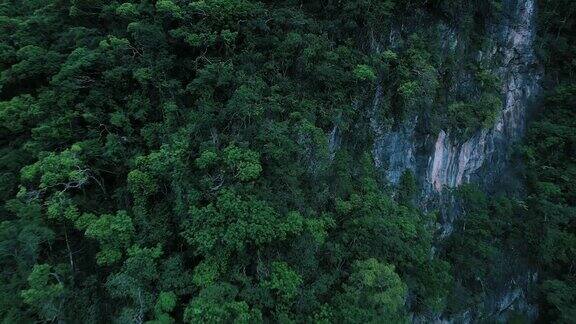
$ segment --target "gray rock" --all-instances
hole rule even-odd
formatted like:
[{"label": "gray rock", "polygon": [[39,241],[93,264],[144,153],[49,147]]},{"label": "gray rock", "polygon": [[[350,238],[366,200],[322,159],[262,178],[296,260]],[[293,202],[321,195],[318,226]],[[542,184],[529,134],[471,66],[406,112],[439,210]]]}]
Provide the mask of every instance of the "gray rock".
[{"label": "gray rock", "polygon": [[[524,135],[528,110],[539,95],[542,70],[537,61],[534,49],[536,9],[534,0],[506,0],[504,4],[504,17],[494,28],[494,46],[478,54],[479,59],[497,61],[497,73],[502,81],[502,96],[503,106],[491,128],[480,129],[466,138],[459,138],[449,129],[441,129],[436,136],[421,136],[417,134],[419,116],[413,116],[392,130],[379,120],[377,112],[382,96],[382,85],[378,85],[373,99],[370,123],[374,136],[372,153],[376,167],[382,171],[391,184],[397,184],[404,170],[412,170],[422,187],[421,204],[424,209],[439,209],[443,211],[441,222],[441,238],[451,234],[454,220],[459,216],[457,204],[450,190],[468,183],[476,183],[488,191],[508,169],[512,148]],[[414,316],[413,322],[462,323],[474,322],[478,316],[489,316],[496,320],[505,320],[508,312],[515,309],[535,319],[537,308],[528,303],[526,296],[527,287],[535,274],[528,269],[513,274],[507,273],[495,281],[506,283],[500,287],[496,287],[481,305],[450,318],[444,318],[439,314],[435,318]],[[442,47],[452,52],[460,43],[457,32],[442,25]],[[371,46],[379,51],[381,46]]]}]

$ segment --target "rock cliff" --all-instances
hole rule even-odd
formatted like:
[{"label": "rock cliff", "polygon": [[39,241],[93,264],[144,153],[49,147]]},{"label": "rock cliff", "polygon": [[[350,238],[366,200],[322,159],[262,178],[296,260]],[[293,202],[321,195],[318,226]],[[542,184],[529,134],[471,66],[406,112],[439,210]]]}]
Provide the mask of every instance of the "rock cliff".
[{"label": "rock cliff", "polygon": [[[502,100],[504,104],[492,127],[480,129],[467,138],[463,139],[453,135],[450,129],[441,129],[435,137],[428,135],[420,138],[417,128],[420,124],[417,115],[393,129],[386,130],[379,122],[377,117],[372,117],[371,126],[375,136],[373,147],[373,155],[376,166],[383,169],[389,181],[394,184],[398,182],[401,174],[407,169],[413,171],[419,178],[422,185],[424,198],[439,192],[446,188],[455,188],[465,183],[476,182],[488,187],[506,166],[512,146],[521,138],[524,132],[528,109],[539,93],[539,83],[542,73],[535,56],[533,46],[535,35],[535,0],[506,1],[501,21],[493,27],[495,36],[493,47],[478,54],[483,60],[497,60],[497,73],[502,81]],[[449,31],[442,36],[449,47],[451,42],[457,42],[458,36]],[[382,95],[382,85],[378,85],[374,97],[373,107],[377,107]]]},{"label": "rock cliff", "polygon": [[[501,96],[503,104],[492,126],[479,129],[463,138],[448,128],[442,128],[436,133],[422,131],[422,117],[418,115],[411,116],[397,126],[386,126],[379,119],[377,110],[383,97],[383,84],[377,85],[372,104],[370,124],[374,137],[372,152],[376,167],[381,170],[390,183],[397,184],[404,170],[411,170],[416,176],[421,187],[420,204],[426,210],[441,209],[440,230],[441,238],[451,235],[454,219],[460,216],[450,189],[469,183],[475,183],[490,192],[499,180],[509,169],[510,156],[514,147],[522,138],[530,108],[539,96],[542,71],[534,51],[537,9],[534,0],[511,0],[504,2],[500,19],[492,24],[488,33],[493,39],[492,45],[477,53],[477,59],[493,62],[494,72],[501,79]],[[507,311],[515,309],[534,317],[537,310],[526,301],[526,288],[536,279],[536,273],[516,265],[515,269],[494,280],[497,284],[482,305],[451,318],[436,317],[437,322],[470,322],[481,316],[495,319],[504,318]],[[457,31],[446,27],[439,40],[447,52],[466,45],[461,43]],[[381,49],[376,45],[375,50]]]}]

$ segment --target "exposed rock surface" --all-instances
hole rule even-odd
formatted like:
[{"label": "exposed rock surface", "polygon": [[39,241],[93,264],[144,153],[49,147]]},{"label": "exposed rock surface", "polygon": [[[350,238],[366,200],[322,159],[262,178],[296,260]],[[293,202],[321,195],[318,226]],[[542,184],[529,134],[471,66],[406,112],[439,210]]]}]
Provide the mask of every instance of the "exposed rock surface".
[{"label": "exposed rock surface", "polygon": [[[392,129],[385,127],[378,119],[376,111],[382,96],[382,85],[377,86],[372,105],[374,111],[370,123],[375,138],[372,151],[375,164],[392,184],[397,184],[404,170],[412,170],[422,187],[421,204],[424,209],[437,208],[444,211],[441,221],[442,237],[451,235],[454,220],[458,215],[453,197],[447,189],[456,188],[467,183],[477,183],[488,191],[506,171],[513,146],[523,137],[529,108],[539,95],[542,72],[534,52],[536,15],[535,0],[505,0],[502,13],[503,17],[493,28],[494,46],[479,54],[482,59],[495,60],[497,67],[495,71],[502,81],[502,107],[492,127],[478,130],[466,138],[457,137],[450,129],[442,129],[435,135],[423,135],[418,133],[419,121],[416,115]],[[451,323],[473,322],[480,317],[504,320],[506,312],[514,309],[535,318],[537,310],[526,301],[526,288],[535,281],[536,274],[527,269],[505,274],[496,280],[499,286],[494,288],[482,305],[451,318],[436,317],[435,321]],[[458,34],[448,28],[442,39],[442,46],[450,50],[459,44]],[[415,322],[430,322],[430,318],[414,318]]]},{"label": "exposed rock surface", "polygon": [[459,142],[453,138],[445,130],[441,130],[436,140],[426,176],[426,183],[434,191],[439,192],[445,187],[453,188],[472,181],[480,182],[489,185],[503,168],[507,160],[511,146],[521,138],[524,132],[526,119],[527,109],[539,91],[539,82],[541,75],[534,53],[533,45],[535,34],[535,14],[534,0],[526,0],[508,4],[509,8],[512,12],[502,27],[502,38],[498,50],[502,52],[503,63],[499,72],[503,80],[503,95],[504,106],[492,128],[480,130],[465,142]]},{"label": "exposed rock surface", "polygon": [[[441,129],[436,138],[420,137],[415,133],[419,118],[412,118],[391,131],[385,131],[374,116],[370,122],[375,135],[373,153],[376,166],[383,168],[389,181],[395,184],[406,169],[412,170],[419,178],[426,196],[441,192],[444,188],[454,188],[466,183],[475,182],[489,186],[505,167],[512,147],[523,136],[528,108],[538,95],[541,70],[536,59],[533,46],[535,35],[535,9],[534,0],[516,0],[506,2],[504,9],[505,16],[497,30],[495,46],[490,53],[480,53],[485,56],[498,56],[501,60],[498,73],[503,81],[502,92],[503,107],[492,128],[481,129],[465,140],[452,135],[449,129]],[[381,86],[377,86],[373,106],[377,108],[381,95]],[[458,39],[446,40],[447,46],[455,43]],[[446,39],[457,37],[452,34],[445,34]]]}]

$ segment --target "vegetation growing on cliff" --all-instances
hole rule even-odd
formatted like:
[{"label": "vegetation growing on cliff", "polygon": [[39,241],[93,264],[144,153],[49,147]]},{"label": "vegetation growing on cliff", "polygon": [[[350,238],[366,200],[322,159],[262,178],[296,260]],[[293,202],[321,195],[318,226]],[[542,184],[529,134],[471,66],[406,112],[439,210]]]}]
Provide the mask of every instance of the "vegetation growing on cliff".
[{"label": "vegetation growing on cliff", "polygon": [[572,1],[555,1],[539,0],[540,9],[539,40],[540,56],[546,68],[546,94],[535,122],[530,126],[524,150],[525,160],[527,165],[528,209],[529,229],[526,236],[534,259],[540,271],[542,320],[572,323],[576,318],[576,188],[576,104],[576,24],[576,4]]},{"label": "vegetation growing on cliff", "polygon": [[[368,138],[366,103],[380,82],[384,96],[376,112],[394,124],[415,113],[426,115],[430,130],[444,124],[463,134],[491,123],[499,106],[498,84],[490,68],[472,58],[484,45],[488,22],[501,10],[501,1],[399,0],[329,1],[173,0],[109,1],[95,0],[8,0],[0,2],[0,316],[6,322],[259,322],[406,322],[410,312],[428,315],[453,310],[454,287],[463,282],[471,295],[481,296],[475,266],[498,256],[493,247],[508,241],[492,241],[489,236],[513,231],[505,223],[494,224],[494,234],[482,231],[502,206],[472,196],[471,225],[450,241],[448,253],[433,254],[434,215],[421,212],[415,204],[416,185],[413,175],[407,171],[395,196],[378,175],[365,143],[345,145],[336,153],[330,151],[327,136],[335,125],[344,136],[353,132]],[[554,277],[565,268],[551,268],[546,282],[547,302],[563,310],[556,317],[569,316],[571,277]],[[437,41],[444,30],[421,28],[421,21],[439,21],[457,31],[473,48],[444,55]],[[559,173],[543,180],[536,171],[534,184],[545,182],[567,189],[568,183]],[[573,225],[560,216],[553,221],[559,233],[569,238]],[[472,76],[465,90],[447,88],[464,74]],[[552,203],[573,205],[572,195],[561,193]],[[392,41],[383,49],[375,45],[381,36]],[[542,160],[531,160],[533,171],[548,164]],[[536,211],[532,218],[535,225],[542,220]],[[570,159],[570,142],[562,158]],[[562,99],[553,104],[569,109]],[[471,259],[462,259],[478,246]],[[570,138],[569,127],[560,138]],[[567,162],[557,168],[572,170]]]},{"label": "vegetation growing on cliff", "polygon": [[548,318],[569,322],[576,318],[576,274],[575,270],[576,254],[576,189],[574,185],[576,178],[576,82],[568,85],[560,85],[554,89],[545,102],[545,110],[539,120],[532,125],[527,140],[526,155],[528,166],[527,180],[530,191],[528,198],[530,227],[527,237],[541,272],[542,280],[542,297],[544,301],[544,315]]}]

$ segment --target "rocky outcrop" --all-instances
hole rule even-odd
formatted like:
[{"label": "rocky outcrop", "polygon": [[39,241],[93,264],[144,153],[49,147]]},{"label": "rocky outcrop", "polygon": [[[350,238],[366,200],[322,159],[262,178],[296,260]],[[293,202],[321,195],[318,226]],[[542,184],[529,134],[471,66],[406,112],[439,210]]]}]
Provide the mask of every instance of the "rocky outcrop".
[{"label": "rocky outcrop", "polygon": [[493,183],[494,179],[505,167],[511,146],[522,137],[525,127],[527,110],[531,103],[539,92],[539,82],[541,78],[541,73],[535,57],[533,45],[535,34],[535,11],[534,0],[525,0],[507,4],[511,13],[502,26],[500,45],[496,50],[501,51],[502,63],[499,73],[503,81],[503,98],[504,106],[492,128],[480,130],[466,141],[459,141],[451,136],[449,130],[441,130],[436,140],[426,174],[425,183],[432,191],[440,192],[444,187],[453,188],[472,181],[481,182],[486,185]]},{"label": "rocky outcrop", "polygon": [[[502,99],[504,104],[492,127],[479,130],[465,140],[453,135],[450,129],[441,129],[435,138],[428,136],[420,137],[415,133],[418,122],[417,116],[405,122],[393,130],[385,131],[374,116],[371,120],[371,126],[375,135],[373,154],[376,166],[383,169],[389,181],[394,184],[398,182],[400,176],[406,169],[411,170],[417,175],[423,188],[423,199],[428,202],[430,197],[440,193],[446,188],[455,188],[466,183],[475,182],[488,187],[506,167],[511,148],[523,136],[528,108],[539,93],[539,82],[541,78],[541,71],[537,62],[533,46],[535,35],[535,0],[517,0],[505,2],[503,19],[495,29],[495,46],[478,55],[485,59],[500,60],[497,72],[502,81]],[[448,30],[443,38],[444,46],[454,46],[459,41],[453,31]],[[381,86],[377,86],[373,106],[376,111],[381,95]]]},{"label": "rocky outcrop", "polygon": [[[509,162],[513,147],[522,137],[525,131],[528,112],[539,94],[542,71],[537,61],[534,49],[536,22],[535,0],[505,0],[502,12],[503,16],[493,27],[494,45],[478,54],[479,59],[496,62],[495,72],[502,81],[502,107],[491,127],[480,129],[465,138],[458,136],[450,129],[441,129],[435,134],[419,132],[419,116],[414,116],[394,128],[386,127],[378,118],[377,110],[382,99],[382,85],[378,85],[373,100],[370,124],[374,137],[372,152],[376,167],[382,170],[390,183],[397,184],[404,170],[412,170],[422,187],[420,203],[424,209],[438,209],[442,211],[440,236],[445,237],[451,234],[455,218],[459,217],[457,202],[450,190],[467,183],[476,183],[490,192],[502,175],[509,171]],[[449,318],[443,318],[440,314],[436,319],[414,317],[414,322],[433,322],[453,323],[472,322],[479,317],[505,321],[507,312],[518,311],[534,319],[538,310],[527,301],[527,287],[534,283],[537,275],[529,269],[514,265],[517,269],[494,279],[498,284],[493,287],[482,304],[475,308]],[[447,27],[440,44],[448,51],[464,44],[459,43],[458,34]],[[503,259],[503,268],[507,267]]]}]

